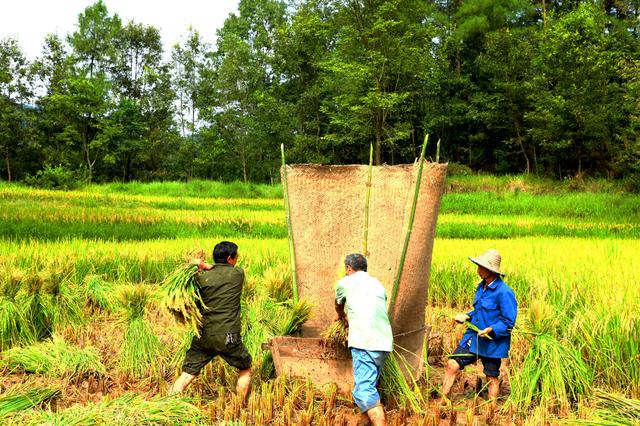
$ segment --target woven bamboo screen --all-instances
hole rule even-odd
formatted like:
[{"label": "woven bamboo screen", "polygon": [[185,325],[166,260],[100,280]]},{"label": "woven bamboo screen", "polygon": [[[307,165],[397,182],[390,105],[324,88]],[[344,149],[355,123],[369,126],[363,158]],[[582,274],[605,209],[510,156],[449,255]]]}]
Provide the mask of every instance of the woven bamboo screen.
[{"label": "woven bamboo screen", "polygon": [[[336,281],[344,275],[344,257],[350,253],[362,253],[363,247],[366,190],[368,166],[340,166],[295,165],[287,166],[290,212],[295,245],[299,297],[312,303],[312,316],[302,329],[302,337],[317,337],[336,317],[334,307],[334,290]],[[446,164],[425,163],[413,228],[397,297],[396,308],[391,316],[396,348],[401,354],[404,349],[416,355],[404,357],[414,371],[421,371],[424,334],[424,321],[435,227],[446,174]],[[380,280],[387,292],[387,299],[390,300],[408,224],[418,170],[416,165],[378,166],[373,168],[369,216],[368,253],[366,253],[369,273]]]}]

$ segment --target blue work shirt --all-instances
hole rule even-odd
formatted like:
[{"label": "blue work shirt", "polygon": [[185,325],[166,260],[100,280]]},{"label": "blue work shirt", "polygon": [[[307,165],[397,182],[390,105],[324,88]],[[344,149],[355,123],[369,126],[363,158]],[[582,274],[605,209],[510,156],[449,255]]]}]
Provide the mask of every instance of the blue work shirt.
[{"label": "blue work shirt", "polygon": [[490,326],[493,331],[489,334],[493,340],[477,336],[477,332],[468,329],[460,342],[460,346],[468,348],[471,353],[491,358],[507,358],[511,341],[511,332],[515,324],[517,313],[517,302],[513,291],[499,276],[484,290],[484,280],[479,283],[473,302],[474,310],[468,313],[471,323],[482,330]]}]

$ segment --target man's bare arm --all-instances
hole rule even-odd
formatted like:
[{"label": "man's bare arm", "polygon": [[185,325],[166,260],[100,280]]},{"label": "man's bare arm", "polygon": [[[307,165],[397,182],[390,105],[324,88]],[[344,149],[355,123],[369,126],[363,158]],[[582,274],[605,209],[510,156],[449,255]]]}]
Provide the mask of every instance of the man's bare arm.
[{"label": "man's bare arm", "polygon": [[335,309],[338,316],[338,319],[343,321],[346,322],[345,304],[338,304],[336,300],[335,305]]}]

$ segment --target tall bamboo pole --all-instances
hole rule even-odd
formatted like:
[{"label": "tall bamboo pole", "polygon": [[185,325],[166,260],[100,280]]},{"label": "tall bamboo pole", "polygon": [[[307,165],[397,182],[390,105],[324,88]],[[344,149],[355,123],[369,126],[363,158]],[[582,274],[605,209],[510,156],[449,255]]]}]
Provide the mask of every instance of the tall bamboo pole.
[{"label": "tall bamboo pole", "polygon": [[292,289],[293,301],[297,303],[298,301],[298,289],[297,285],[296,262],[294,243],[294,239],[290,214],[290,210],[288,190],[286,166],[285,157],[284,144],[281,144],[282,170],[284,203],[286,219],[288,230],[289,251],[290,257],[290,266],[292,281]]},{"label": "tall bamboo pole", "polygon": [[366,192],[365,205],[365,218],[364,229],[363,250],[363,254],[365,257],[368,256],[367,250],[368,248],[368,238],[369,216],[369,209],[371,188],[372,178],[373,154],[373,146],[374,145],[370,144],[370,153],[368,175],[367,188]]},{"label": "tall bamboo pole", "polygon": [[402,251],[397,274],[395,279],[391,298],[389,306],[389,313],[392,314],[394,309],[400,282],[401,280],[404,264],[412,230],[415,213],[421,184],[421,178],[423,170],[425,152],[429,135],[427,134],[424,140],[419,161],[419,166],[412,205],[412,207],[409,218],[409,222]]},{"label": "tall bamboo pole", "polygon": [[437,143],[436,153],[435,162],[435,163],[439,163],[441,140],[439,139]]}]

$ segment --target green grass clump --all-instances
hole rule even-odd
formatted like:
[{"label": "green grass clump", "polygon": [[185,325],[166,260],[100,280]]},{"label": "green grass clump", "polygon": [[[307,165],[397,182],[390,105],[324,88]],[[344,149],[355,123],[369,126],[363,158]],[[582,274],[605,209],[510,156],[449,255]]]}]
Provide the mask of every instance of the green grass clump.
[{"label": "green grass clump", "polygon": [[533,403],[547,407],[551,411],[559,413],[566,413],[571,406],[590,391],[593,380],[593,373],[581,358],[580,352],[567,343],[559,340],[549,334],[542,334],[534,338],[532,345],[519,369],[510,377],[511,393],[509,400],[519,412],[529,409]]},{"label": "green grass clump", "polygon": [[53,387],[42,387],[26,386],[22,386],[13,388],[8,392],[0,396],[0,419],[4,419],[10,415],[28,409],[60,395],[61,391],[57,388]]},{"label": "green grass clump", "polygon": [[136,378],[140,378],[152,375],[158,371],[162,358],[162,348],[160,342],[150,326],[144,318],[145,308],[152,295],[151,290],[142,284],[137,286],[127,287],[121,290],[120,299],[123,309],[123,316],[122,320],[125,326],[125,333],[120,355],[119,368],[125,373]]},{"label": "green grass clump", "polygon": [[37,374],[41,374],[45,376],[58,378],[65,377],[77,378],[89,375],[106,375],[106,370],[94,348],[82,349],[68,344],[60,337],[55,335],[47,341],[24,347],[15,347],[2,353],[0,360],[0,366],[13,372],[18,371]]},{"label": "green grass clump", "polygon": [[190,330],[194,332],[196,336],[200,337],[203,318],[202,311],[205,307],[200,294],[198,279],[198,266],[191,263],[186,263],[179,267],[167,276],[160,287],[161,299],[161,304],[175,317],[177,321],[183,324],[187,324]]}]

